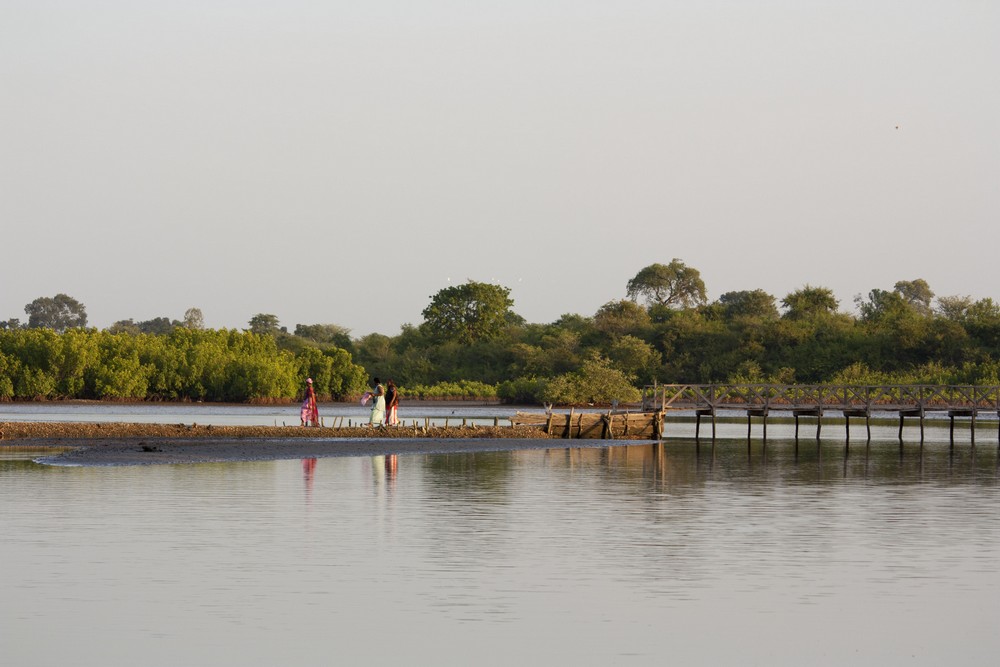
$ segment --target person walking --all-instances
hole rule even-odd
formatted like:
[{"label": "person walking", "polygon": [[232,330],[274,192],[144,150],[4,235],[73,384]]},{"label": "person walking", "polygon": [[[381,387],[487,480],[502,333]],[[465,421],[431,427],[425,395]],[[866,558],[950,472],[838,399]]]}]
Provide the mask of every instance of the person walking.
[{"label": "person walking", "polygon": [[386,402],[387,424],[390,426],[398,426],[398,420],[397,411],[399,400],[399,392],[393,380],[389,378],[386,383]]},{"label": "person walking", "polygon": [[385,390],[378,377],[375,377],[371,393],[371,397],[372,405],[369,424],[371,426],[384,426],[386,405],[385,400]]},{"label": "person walking", "polygon": [[300,411],[300,416],[301,426],[319,426],[319,419],[317,401],[313,386],[313,382],[312,378],[307,378],[305,394]]}]

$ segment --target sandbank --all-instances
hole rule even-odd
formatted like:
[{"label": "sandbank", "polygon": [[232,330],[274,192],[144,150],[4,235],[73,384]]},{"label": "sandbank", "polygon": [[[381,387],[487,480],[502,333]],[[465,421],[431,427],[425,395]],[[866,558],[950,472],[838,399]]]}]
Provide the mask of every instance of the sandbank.
[{"label": "sandbank", "polygon": [[92,466],[117,465],[173,464],[388,455],[459,453],[576,447],[605,447],[608,441],[553,441],[541,429],[533,427],[485,427],[377,428],[361,427],[334,429],[318,428],[250,426],[215,426],[107,423],[48,423],[0,422],[0,447],[51,449],[52,455],[35,459],[47,464]]}]

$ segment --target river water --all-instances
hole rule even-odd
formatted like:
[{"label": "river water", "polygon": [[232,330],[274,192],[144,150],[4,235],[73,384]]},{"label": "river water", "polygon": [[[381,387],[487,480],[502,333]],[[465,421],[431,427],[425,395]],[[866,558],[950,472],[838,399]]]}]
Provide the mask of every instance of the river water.
[{"label": "river water", "polygon": [[579,665],[977,665],[992,664],[1000,648],[995,626],[1000,614],[1000,473],[996,442],[897,441],[846,444],[832,432],[822,441],[719,439],[714,446],[684,438],[603,448],[566,448],[562,441],[549,450],[136,467],[59,467],[34,463],[40,452],[0,449],[0,658],[4,665],[242,665],[421,664],[448,665],[570,664]]}]

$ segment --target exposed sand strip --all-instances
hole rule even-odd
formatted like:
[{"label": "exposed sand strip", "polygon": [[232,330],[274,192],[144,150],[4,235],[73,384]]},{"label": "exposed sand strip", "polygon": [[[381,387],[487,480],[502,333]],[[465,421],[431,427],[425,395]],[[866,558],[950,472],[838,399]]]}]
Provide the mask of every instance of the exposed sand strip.
[{"label": "exposed sand strip", "polygon": [[607,441],[552,440],[540,429],[532,427],[488,427],[374,428],[362,427],[335,429],[323,428],[248,426],[212,426],[114,423],[48,423],[0,422],[0,446],[20,447],[59,448],[59,452],[38,460],[57,465],[129,465],[195,463],[398,454],[450,453],[609,446]]}]

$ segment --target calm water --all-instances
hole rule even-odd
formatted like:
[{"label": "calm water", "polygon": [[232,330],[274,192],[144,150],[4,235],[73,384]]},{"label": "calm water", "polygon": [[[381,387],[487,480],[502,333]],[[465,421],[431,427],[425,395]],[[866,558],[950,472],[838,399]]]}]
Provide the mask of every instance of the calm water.
[{"label": "calm water", "polygon": [[7,452],[0,464],[0,662],[6,665],[119,665],[544,664],[991,665],[1000,648],[1000,522],[996,441],[976,447],[884,443],[853,446],[846,458],[842,442],[807,443],[722,441],[713,448],[680,439],[657,445],[440,456],[383,457],[198,465],[84,468],[42,466],[31,461],[36,452]]},{"label": "calm water", "polygon": [[[70,402],[0,403],[0,421],[47,422],[84,422],[175,423],[211,425],[290,426],[299,424],[299,404],[263,406],[235,404],[191,403],[186,404],[168,403],[116,404],[98,402],[74,401]],[[467,407],[461,403],[403,402],[399,414],[401,421],[407,424],[416,419],[423,425],[425,417],[435,424],[444,424],[447,418],[450,425],[460,424],[463,418],[471,423],[492,425],[495,416],[505,420],[519,410],[545,412],[538,408],[513,407],[496,405]],[[352,403],[320,403],[319,412],[326,425],[332,426],[335,420],[343,419],[343,424],[368,422],[371,408]]]}]

